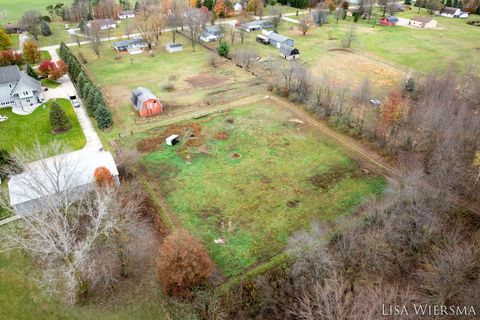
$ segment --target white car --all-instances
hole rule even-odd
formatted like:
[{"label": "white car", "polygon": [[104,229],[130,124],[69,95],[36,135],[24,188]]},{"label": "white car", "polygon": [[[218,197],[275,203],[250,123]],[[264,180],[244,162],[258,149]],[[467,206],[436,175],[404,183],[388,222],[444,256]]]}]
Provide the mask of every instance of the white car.
[{"label": "white car", "polygon": [[76,96],[74,95],[70,95],[69,97],[72,104],[74,108],[76,108],[80,107],[80,103]]}]

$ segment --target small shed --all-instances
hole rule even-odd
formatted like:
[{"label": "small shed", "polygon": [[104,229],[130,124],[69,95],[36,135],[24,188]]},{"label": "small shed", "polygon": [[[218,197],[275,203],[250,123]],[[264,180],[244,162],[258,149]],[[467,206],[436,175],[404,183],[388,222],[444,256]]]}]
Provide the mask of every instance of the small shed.
[{"label": "small shed", "polygon": [[294,46],[294,40],[280,34],[273,32],[272,32],[267,35],[267,36],[269,40],[269,44],[276,47],[280,49],[282,45],[284,45],[292,47]]},{"label": "small shed", "polygon": [[299,58],[299,50],[291,46],[286,45],[282,45],[279,49],[279,53],[284,59],[291,60],[295,60]]},{"label": "small shed", "polygon": [[420,28],[436,28],[437,24],[437,21],[433,19],[428,17],[427,17],[418,16],[414,17],[410,20],[409,25]]},{"label": "small shed", "polygon": [[7,33],[11,34],[14,33],[21,33],[25,31],[25,29],[19,24],[7,23],[4,27]]},{"label": "small shed", "polygon": [[143,87],[139,87],[132,91],[131,101],[134,107],[139,113],[140,117],[148,117],[155,116],[159,114],[163,111],[163,107],[159,100],[149,89]]},{"label": "small shed", "polygon": [[250,32],[263,30],[268,29],[273,29],[273,25],[271,21],[265,20],[257,20],[253,21],[247,22],[239,26],[243,29],[247,32]]},{"label": "small shed", "polygon": [[99,26],[97,27],[101,30],[114,29],[116,28],[116,22],[112,19],[93,19],[95,20],[88,21],[86,26],[89,28],[93,26]]},{"label": "small shed", "polygon": [[170,53],[176,52],[183,51],[183,45],[180,43],[169,43],[165,45],[165,50]]},{"label": "small shed", "polygon": [[179,137],[179,135],[174,135],[176,134],[168,136],[165,140],[167,145],[172,146],[173,146],[180,142]]}]

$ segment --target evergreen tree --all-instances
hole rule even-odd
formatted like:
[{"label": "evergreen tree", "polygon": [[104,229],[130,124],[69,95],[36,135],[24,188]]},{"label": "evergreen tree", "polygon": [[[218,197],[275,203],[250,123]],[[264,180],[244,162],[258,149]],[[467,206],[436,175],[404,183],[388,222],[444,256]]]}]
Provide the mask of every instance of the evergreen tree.
[{"label": "evergreen tree", "polygon": [[95,120],[96,118],[98,128],[103,129],[105,129],[111,127],[113,123],[112,116],[111,112],[109,111],[105,105],[99,105],[96,110],[95,113]]},{"label": "evergreen tree", "polygon": [[450,7],[452,6],[452,0],[446,0],[445,5],[445,6]]},{"label": "evergreen tree", "polygon": [[94,115],[96,110],[96,106],[94,104],[94,100],[97,90],[98,90],[95,85],[91,84],[90,84],[89,88],[90,88],[87,93],[83,98],[85,103],[87,107],[87,112],[88,110],[89,115]]},{"label": "evergreen tree", "polygon": [[137,11],[140,9],[140,2],[138,1],[136,1],[134,6],[134,10]]},{"label": "evergreen tree", "polygon": [[[89,82],[85,82],[85,83],[81,89],[80,90],[80,96],[84,98],[88,96],[91,90],[92,86]],[[86,108],[90,115],[92,114],[89,109],[89,107],[87,103],[86,99],[84,100]]]},{"label": "evergreen tree", "polygon": [[219,55],[225,57],[227,57],[230,50],[230,48],[227,42],[225,41],[221,41],[217,49]]},{"label": "evergreen tree", "polygon": [[81,71],[77,78],[76,84],[80,95],[82,96],[81,93],[81,91],[86,82],[86,77],[84,73],[82,72]]},{"label": "evergreen tree", "polygon": [[66,131],[71,128],[71,123],[62,107],[55,101],[53,101],[50,107],[50,111],[49,115],[51,128],[53,133],[58,133]]},{"label": "evergreen tree", "polygon": [[39,79],[35,71],[31,65],[29,64],[27,64],[26,69],[27,74],[31,77],[37,80],[39,80]]},{"label": "evergreen tree", "polygon": [[202,6],[202,0],[196,0],[195,6],[198,8],[201,8]]},{"label": "evergreen tree", "polygon": [[43,20],[41,23],[41,32],[43,36],[48,36],[52,35],[52,32],[49,25],[47,21]]},{"label": "evergreen tree", "polygon": [[209,9],[207,10],[211,11],[214,5],[214,1],[212,0],[205,0],[204,3],[204,5]]},{"label": "evergreen tree", "polygon": [[100,105],[106,105],[105,101],[102,94],[100,90],[97,90],[93,99],[93,103],[95,107],[95,108]]}]

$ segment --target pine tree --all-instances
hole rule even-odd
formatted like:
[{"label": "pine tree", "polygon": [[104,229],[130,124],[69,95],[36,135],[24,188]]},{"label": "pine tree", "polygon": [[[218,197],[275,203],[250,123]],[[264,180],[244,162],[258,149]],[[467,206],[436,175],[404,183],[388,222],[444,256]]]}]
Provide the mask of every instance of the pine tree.
[{"label": "pine tree", "polygon": [[214,5],[214,1],[212,0],[205,0],[204,3],[204,5],[210,10],[208,11],[212,11],[212,9]]},{"label": "pine tree", "polygon": [[52,32],[49,25],[47,21],[43,20],[41,24],[41,32],[43,36],[48,36],[52,35]]},{"label": "pine tree", "polygon": [[78,91],[79,91],[80,96],[82,96],[81,92],[83,87],[85,84],[87,79],[86,78],[85,74],[82,72],[78,75],[76,83]]},{"label": "pine tree", "polygon": [[52,132],[56,133],[60,133],[66,131],[71,128],[71,123],[62,107],[55,101],[53,101],[50,107],[50,111],[49,115],[51,128]]},{"label": "pine tree", "polygon": [[98,128],[103,129],[105,129],[111,127],[113,123],[112,116],[111,112],[107,109],[107,107],[103,105],[99,105],[96,109],[95,114],[95,120],[96,118]]},{"label": "pine tree", "polygon": [[96,110],[96,106],[93,103],[94,97],[97,89],[96,89],[95,85],[91,84],[89,85],[89,89],[83,97],[85,103],[87,108],[88,114],[92,116],[93,115],[94,115]]},{"label": "pine tree", "polygon": [[102,94],[100,90],[97,90],[93,99],[93,104],[95,107],[95,108],[100,105],[106,105],[105,101]]},{"label": "pine tree", "polygon": [[37,80],[39,80],[39,79],[37,75],[37,74],[33,68],[30,64],[27,64],[26,69],[27,74],[31,77]]}]

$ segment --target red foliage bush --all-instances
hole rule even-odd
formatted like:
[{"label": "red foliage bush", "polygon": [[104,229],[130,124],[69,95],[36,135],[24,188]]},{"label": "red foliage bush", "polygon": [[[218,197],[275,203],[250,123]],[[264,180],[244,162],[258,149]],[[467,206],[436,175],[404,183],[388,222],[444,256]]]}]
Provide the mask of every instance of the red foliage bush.
[{"label": "red foliage bush", "polygon": [[20,66],[24,64],[24,62],[21,54],[16,52],[14,52],[11,50],[0,51],[0,66],[16,65]]},{"label": "red foliage bush", "polygon": [[192,288],[206,283],[207,279],[211,276],[214,266],[205,248],[198,239],[185,230],[176,230],[165,238],[160,248],[160,254],[157,267],[158,276],[165,293],[171,296],[175,296],[185,298],[190,296]]},{"label": "red foliage bush", "polygon": [[61,77],[67,73],[68,69],[65,63],[61,60],[56,63],[50,60],[45,60],[39,65],[38,69],[38,73],[43,76],[48,76],[48,78],[52,80],[56,80]]},{"label": "red foliage bush", "polygon": [[102,166],[95,169],[94,176],[95,182],[97,186],[109,186],[113,185],[113,176],[109,169],[103,166]]}]

